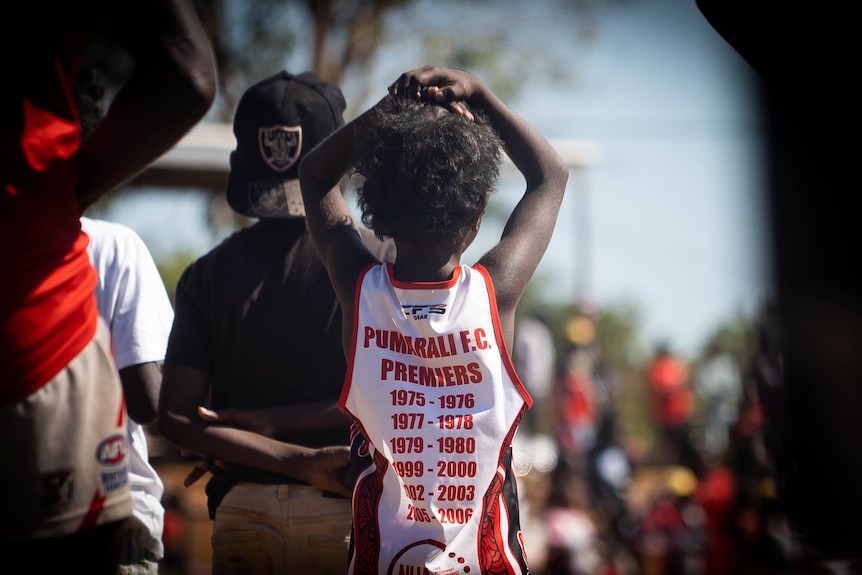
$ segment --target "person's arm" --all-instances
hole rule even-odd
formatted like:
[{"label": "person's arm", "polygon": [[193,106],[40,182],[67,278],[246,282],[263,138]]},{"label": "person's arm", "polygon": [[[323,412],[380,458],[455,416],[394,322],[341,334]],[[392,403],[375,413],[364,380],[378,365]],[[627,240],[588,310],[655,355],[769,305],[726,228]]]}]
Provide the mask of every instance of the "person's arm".
[{"label": "person's arm", "polygon": [[337,428],[348,428],[351,420],[338,408],[338,400],[318,402],[288,405],[269,408],[226,408],[214,410],[199,406],[197,411],[200,418],[204,421],[246,429],[262,435],[276,439],[294,434],[318,431],[327,431]]},{"label": "person's arm", "polygon": [[77,155],[79,177],[77,193],[81,212],[100,197],[133,177],[166,152],[205,115],[214,100],[216,91],[216,75],[212,49],[192,0],[146,0],[135,2],[106,2],[104,15],[110,35],[129,53],[134,62],[134,72],[110,104],[103,119],[82,145]]},{"label": "person's arm", "polygon": [[100,278],[96,294],[100,314],[106,319],[110,328],[113,355],[119,371],[129,417],[140,425],[149,425],[155,422],[162,375],[161,366],[174,316],[172,304],[157,266],[143,239],[132,229],[120,224],[85,218],[81,218],[83,228],[90,238],[89,251]]},{"label": "person's arm", "polygon": [[525,179],[526,187],[523,197],[510,215],[498,244],[485,254],[479,261],[493,277],[498,306],[506,340],[511,346],[514,332],[514,313],[518,302],[550,242],[568,180],[568,168],[550,144],[529,124],[507,106],[480,81],[465,71],[433,67],[424,67],[404,74],[389,88],[392,94],[430,100],[449,105],[454,113],[465,113],[457,104],[462,101],[473,107],[483,110],[503,140],[506,153]]},{"label": "person's arm", "polygon": [[158,401],[162,375],[160,365],[156,362],[148,362],[129,366],[119,370],[120,377],[126,401],[127,412],[130,418],[136,422],[145,426],[155,423],[157,416]]},{"label": "person's arm", "polygon": [[198,416],[198,407],[205,401],[209,386],[209,377],[205,371],[186,367],[165,365],[159,402],[158,430],[167,441],[182,449],[207,459],[223,461],[229,464],[246,466],[290,476],[329,491],[350,495],[342,480],[351,456],[349,446],[333,446],[316,449],[308,448],[275,440],[251,431],[205,421]]},{"label": "person's arm", "polygon": [[208,368],[213,362],[209,343],[210,321],[201,308],[208,286],[205,262],[198,262],[188,267],[183,273],[177,285],[175,295],[175,314],[167,346],[158,411],[158,429],[165,439],[182,450],[207,461],[221,461],[231,466],[240,465],[291,476],[327,490],[337,491],[342,478],[341,468],[349,461],[349,449],[347,445],[315,450],[278,441],[246,429],[205,421],[199,416],[198,407],[209,405],[212,392],[212,377]]},{"label": "person's arm", "polygon": [[[202,406],[198,406],[198,415],[203,421],[248,430],[264,436],[276,439],[281,436],[299,432],[328,431],[334,428],[349,425],[349,418],[339,410],[337,401],[308,403],[270,408],[226,408],[215,411]],[[223,460],[198,457],[195,466],[183,482],[187,487],[195,482],[207,472],[216,473],[222,470],[228,470],[232,467]],[[181,448],[181,454],[188,458],[193,457],[192,452]]]},{"label": "person's arm", "polygon": [[359,273],[369,264],[378,261],[363,242],[358,227],[340,189],[339,183],[353,166],[353,146],[357,131],[367,129],[373,107],[333,133],[305,156],[300,165],[299,176],[308,227],[326,269],[342,310],[342,338],[345,355],[349,351],[353,316],[354,290]]}]

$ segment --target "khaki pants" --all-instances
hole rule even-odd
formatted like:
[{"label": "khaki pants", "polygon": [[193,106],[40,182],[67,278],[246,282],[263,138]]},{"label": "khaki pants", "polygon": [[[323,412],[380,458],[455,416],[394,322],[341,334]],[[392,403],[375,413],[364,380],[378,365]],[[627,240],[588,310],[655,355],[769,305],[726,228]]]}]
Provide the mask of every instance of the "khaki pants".
[{"label": "khaki pants", "polygon": [[212,532],[213,575],[236,575],[250,573],[257,575],[279,574],[342,575],[347,572],[351,523],[352,519],[350,502],[342,498],[324,497],[319,489],[298,485],[271,485],[240,483],[229,490],[216,512]]}]

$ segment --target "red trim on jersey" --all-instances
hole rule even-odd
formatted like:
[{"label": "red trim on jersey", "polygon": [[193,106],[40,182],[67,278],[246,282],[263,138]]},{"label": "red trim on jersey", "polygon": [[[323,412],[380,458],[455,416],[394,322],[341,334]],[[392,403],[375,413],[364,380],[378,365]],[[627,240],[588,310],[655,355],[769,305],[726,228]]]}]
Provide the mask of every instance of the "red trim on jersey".
[{"label": "red trim on jersey", "polygon": [[[349,356],[347,362],[347,368],[344,381],[339,399],[339,409],[343,412],[349,414],[349,411],[346,409],[345,405],[350,387],[351,374],[355,356],[355,352],[358,339],[358,318],[360,303],[360,288],[367,273],[374,267],[381,264],[379,262],[369,264],[362,270],[358,276],[354,289],[354,305],[352,323],[352,332]],[[392,264],[383,264],[390,266]]]},{"label": "red trim on jersey", "polygon": [[120,399],[121,399],[120,406],[118,411],[117,424],[116,422],[117,427],[121,427],[126,425],[126,411],[125,394],[123,393]]},{"label": "red trim on jersey", "polygon": [[428,289],[436,287],[443,289],[448,289],[454,286],[457,282],[460,276],[461,272],[460,266],[455,268],[451,278],[447,280],[426,282],[402,282],[395,279],[394,274],[394,264],[390,262],[385,263],[387,272],[391,283],[394,287],[407,290],[416,289]]},{"label": "red trim on jersey", "polygon": [[94,495],[92,499],[87,513],[79,524],[78,531],[95,527],[98,523],[98,519],[103,509],[106,498],[97,491]]},{"label": "red trim on jersey", "polygon": [[496,339],[499,347],[502,351],[503,363],[511,379],[523,397],[526,403],[525,410],[531,408],[533,404],[533,400],[526,387],[520,379],[511,360],[511,355],[508,350],[501,326],[495,291],[493,282],[487,269],[482,264],[474,264],[472,268],[482,274],[485,280],[488,293]]}]

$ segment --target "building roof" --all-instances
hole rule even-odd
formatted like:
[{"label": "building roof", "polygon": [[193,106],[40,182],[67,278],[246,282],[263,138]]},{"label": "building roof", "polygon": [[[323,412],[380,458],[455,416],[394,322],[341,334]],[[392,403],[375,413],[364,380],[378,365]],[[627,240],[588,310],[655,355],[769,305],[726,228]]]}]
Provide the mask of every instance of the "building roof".
[{"label": "building roof", "polygon": [[[224,190],[227,184],[230,152],[235,148],[236,142],[231,125],[205,122],[199,124],[193,129],[173,148],[126,185],[138,187],[187,187],[208,189],[220,191]],[[598,161],[598,148],[594,143],[580,140],[551,140],[551,143],[572,169],[584,168]]]}]

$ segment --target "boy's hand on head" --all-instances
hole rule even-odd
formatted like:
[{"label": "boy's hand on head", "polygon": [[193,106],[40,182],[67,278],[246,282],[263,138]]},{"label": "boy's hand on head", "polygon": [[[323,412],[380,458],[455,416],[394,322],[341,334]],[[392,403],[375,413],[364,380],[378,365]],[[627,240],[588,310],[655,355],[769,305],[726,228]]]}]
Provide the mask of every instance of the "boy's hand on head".
[{"label": "boy's hand on head", "polygon": [[388,87],[389,94],[394,97],[408,97],[426,101],[431,101],[445,106],[452,112],[463,116],[472,121],[474,118],[471,112],[461,103],[468,101],[480,84],[478,80],[473,75],[461,70],[428,66],[403,73],[395,82]]}]

